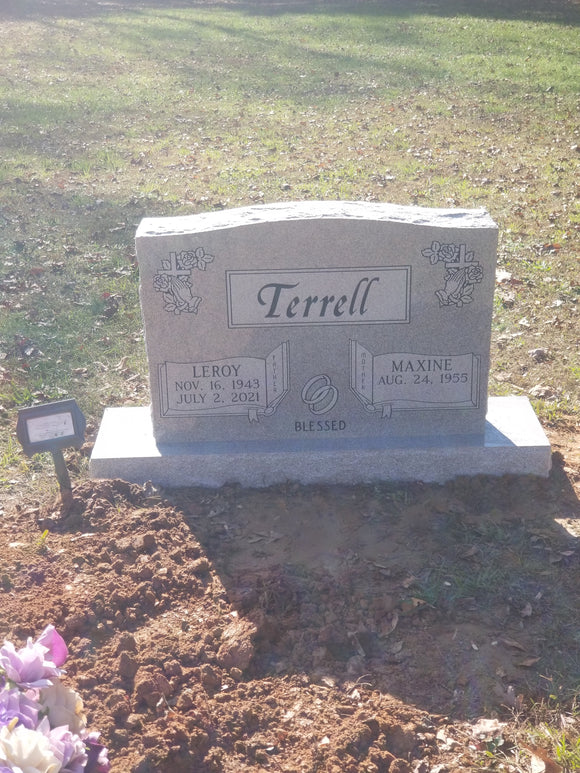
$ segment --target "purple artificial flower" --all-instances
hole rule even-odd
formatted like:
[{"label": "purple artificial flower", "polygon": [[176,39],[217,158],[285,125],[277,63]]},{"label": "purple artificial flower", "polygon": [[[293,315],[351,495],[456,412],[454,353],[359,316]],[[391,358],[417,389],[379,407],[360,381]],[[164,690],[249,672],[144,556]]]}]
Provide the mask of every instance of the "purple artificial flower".
[{"label": "purple artificial flower", "polygon": [[0,649],[0,668],[4,673],[7,679],[21,687],[38,688],[49,686],[52,682],[52,678],[60,676],[63,672],[58,666],[63,663],[68,653],[65,642],[51,625],[47,627],[35,643],[29,638],[25,647],[17,651],[12,643],[6,641]]},{"label": "purple artificial flower", "polygon": [[0,689],[0,726],[7,725],[16,717],[19,723],[32,730],[36,729],[38,722],[38,716],[41,706],[17,688],[9,689]]},{"label": "purple artificial flower", "polygon": [[63,638],[56,630],[53,625],[48,625],[38,638],[36,643],[46,648],[48,652],[48,659],[58,667],[62,666],[68,657],[68,648]]},{"label": "purple artificial flower", "polygon": [[66,725],[51,729],[48,719],[45,717],[38,726],[37,730],[45,735],[49,740],[52,751],[59,761],[61,765],[59,769],[59,773],[84,773],[88,758],[84,740],[77,735],[71,732]]},{"label": "purple artificial flower", "polygon": [[88,755],[88,759],[84,773],[109,773],[110,769],[110,763],[108,757],[108,749],[103,745],[98,743],[99,732],[90,732],[83,737]]}]

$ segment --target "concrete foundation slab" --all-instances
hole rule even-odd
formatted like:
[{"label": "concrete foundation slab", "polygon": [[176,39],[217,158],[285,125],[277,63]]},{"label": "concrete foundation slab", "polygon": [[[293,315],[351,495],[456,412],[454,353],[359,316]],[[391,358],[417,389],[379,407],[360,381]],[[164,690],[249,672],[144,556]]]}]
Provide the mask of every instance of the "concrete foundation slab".
[{"label": "concrete foundation slab", "polygon": [[199,486],[218,487],[227,483],[237,483],[250,487],[262,487],[293,480],[305,484],[325,483],[352,484],[382,481],[405,481],[444,482],[459,476],[516,474],[548,476],[551,466],[551,451],[549,442],[527,397],[489,397],[484,436],[447,435],[436,437],[345,439],[341,441],[321,440],[238,442],[162,443],[154,439],[150,407],[123,407],[106,409],[90,462],[90,476],[97,479],[118,478],[141,484],[149,481],[166,487]]}]

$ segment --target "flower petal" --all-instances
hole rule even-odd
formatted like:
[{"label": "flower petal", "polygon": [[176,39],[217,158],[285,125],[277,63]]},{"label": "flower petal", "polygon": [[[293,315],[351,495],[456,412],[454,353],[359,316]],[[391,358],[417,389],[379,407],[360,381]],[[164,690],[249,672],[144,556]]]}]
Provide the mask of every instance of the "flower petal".
[{"label": "flower petal", "polygon": [[58,667],[64,664],[68,656],[68,648],[62,636],[58,633],[53,625],[48,625],[37,639],[37,643],[40,644],[48,649],[48,658]]}]

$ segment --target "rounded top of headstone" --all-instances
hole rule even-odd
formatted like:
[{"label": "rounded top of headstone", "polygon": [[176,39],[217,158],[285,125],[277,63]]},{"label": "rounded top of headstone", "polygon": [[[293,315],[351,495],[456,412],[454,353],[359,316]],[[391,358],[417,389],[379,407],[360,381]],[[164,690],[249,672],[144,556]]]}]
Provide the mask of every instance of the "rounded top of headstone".
[{"label": "rounded top of headstone", "polygon": [[218,229],[282,221],[320,219],[364,220],[404,223],[412,225],[431,225],[437,227],[498,228],[486,209],[432,208],[391,204],[349,201],[301,201],[258,205],[183,216],[142,219],[137,232],[137,238],[151,236],[172,235],[194,231],[199,232]]}]

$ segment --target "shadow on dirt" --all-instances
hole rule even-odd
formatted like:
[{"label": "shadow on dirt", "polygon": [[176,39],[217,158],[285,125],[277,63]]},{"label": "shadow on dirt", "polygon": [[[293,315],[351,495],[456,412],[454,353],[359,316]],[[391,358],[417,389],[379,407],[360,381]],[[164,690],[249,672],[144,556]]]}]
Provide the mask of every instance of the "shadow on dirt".
[{"label": "shadow on dirt", "polygon": [[372,766],[378,772],[452,768],[460,752],[464,770],[473,718],[527,708],[537,698],[555,694],[563,708],[580,681],[578,635],[580,503],[574,491],[580,468],[558,457],[549,480],[519,477],[459,479],[446,485],[277,486],[265,490],[188,488],[164,491],[119,480],[84,481],[74,487],[72,507],[20,500],[2,517],[0,533],[0,635],[22,642],[51,622],[68,643],[67,680],[85,696],[92,726],[99,728],[118,769],[134,773],[254,771],[278,754],[280,769],[354,773]]},{"label": "shadow on dirt", "polygon": [[251,668],[253,677],[305,673],[312,681],[337,683],[360,680],[418,707],[463,718],[501,707],[515,708],[524,699],[564,693],[580,679],[580,660],[574,611],[578,606],[580,503],[557,457],[549,480],[519,477],[459,479],[444,486],[428,485],[337,487],[278,487],[254,492],[230,486],[191,501],[188,491],[179,492],[176,502],[214,567],[239,615],[257,626],[256,649]]}]

